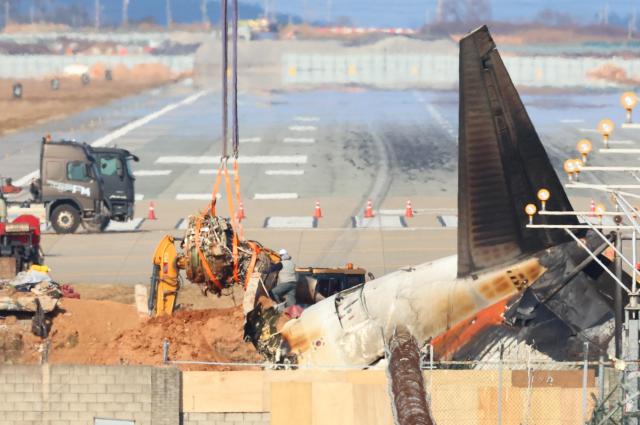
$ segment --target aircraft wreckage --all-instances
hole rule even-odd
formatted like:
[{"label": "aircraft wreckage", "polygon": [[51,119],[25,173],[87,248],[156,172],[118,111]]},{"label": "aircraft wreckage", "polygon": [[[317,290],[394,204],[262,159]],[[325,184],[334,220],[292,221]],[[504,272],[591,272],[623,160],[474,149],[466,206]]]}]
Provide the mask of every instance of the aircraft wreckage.
[{"label": "aircraft wreckage", "polygon": [[[402,269],[318,301],[312,295],[307,301],[311,304],[294,320],[283,314],[269,296],[269,291],[276,283],[278,255],[255,242],[240,240],[232,220],[214,215],[213,211],[190,218],[181,252],[172,251],[175,257],[169,278],[158,278],[169,241],[156,254],[156,286],[149,306],[156,311],[175,289],[171,281],[179,268],[186,268],[188,279],[217,294],[234,285],[245,285],[245,334],[267,361],[293,364],[366,367],[382,359],[391,337],[398,328],[406,329],[420,345],[433,343],[437,359],[470,359],[478,357],[505,336],[518,338],[554,359],[565,360],[581,356],[583,341],[589,341],[591,357],[605,353],[613,334],[613,296],[615,283],[568,234],[559,229],[528,229],[524,206],[536,199],[538,189],[547,188],[552,195],[546,207],[555,211],[572,211],[572,207],[486,27],[481,27],[460,40],[458,255]],[[595,252],[601,254],[607,244],[588,231],[575,233]],[[540,216],[541,224],[578,224],[574,216],[546,216]],[[313,295],[318,282],[306,276],[302,286]],[[601,255],[603,263],[611,262]]]}]

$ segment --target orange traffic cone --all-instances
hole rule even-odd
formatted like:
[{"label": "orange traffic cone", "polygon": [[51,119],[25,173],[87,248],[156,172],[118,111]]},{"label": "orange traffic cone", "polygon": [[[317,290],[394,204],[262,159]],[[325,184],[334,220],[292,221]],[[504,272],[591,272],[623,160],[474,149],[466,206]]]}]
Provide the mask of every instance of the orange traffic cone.
[{"label": "orange traffic cone", "polygon": [[370,218],[374,217],[374,214],[372,206],[372,202],[373,201],[369,200],[367,201],[367,205],[364,212],[364,218]]},{"label": "orange traffic cone", "polygon": [[246,218],[243,202],[240,202],[239,204],[239,208],[237,214],[237,218],[239,222]]},{"label": "orange traffic cone", "polygon": [[157,218],[155,214],[154,203],[152,200],[149,205],[148,214],[147,220],[156,220]]},{"label": "orange traffic cone", "polygon": [[322,212],[319,201],[316,201],[315,206],[314,215],[313,217],[317,219],[322,218]]},{"label": "orange traffic cone", "polygon": [[595,216],[595,212],[596,206],[595,201],[592,199],[591,198],[590,205],[590,214],[588,214],[592,217]]},{"label": "orange traffic cone", "polygon": [[410,199],[406,201],[406,206],[404,216],[406,218],[410,218],[414,217],[414,213]]}]

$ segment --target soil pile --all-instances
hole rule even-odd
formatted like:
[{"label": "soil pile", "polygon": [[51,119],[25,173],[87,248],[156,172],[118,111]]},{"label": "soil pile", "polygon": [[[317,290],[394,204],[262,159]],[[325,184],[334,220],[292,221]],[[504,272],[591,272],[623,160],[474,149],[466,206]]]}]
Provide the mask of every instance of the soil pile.
[{"label": "soil pile", "polygon": [[[258,362],[262,360],[251,344],[243,342],[243,328],[244,318],[241,307],[216,310],[181,311],[172,316],[165,316],[151,319],[136,327],[119,334],[96,359],[99,363],[110,364],[162,364],[162,345],[164,340],[169,341],[169,359],[174,360],[204,361],[229,363]],[[212,367],[192,366],[184,366],[185,369],[207,369]],[[226,370],[230,367],[220,366],[217,370]]]},{"label": "soil pile", "polygon": [[[162,365],[162,347],[164,339],[170,342],[169,356],[171,360],[191,360],[228,363],[260,362],[261,358],[251,344],[243,341],[243,328],[244,318],[241,307],[218,309],[180,311],[172,316],[150,318],[139,314],[132,305],[103,300],[62,299],[59,311],[51,320],[48,354],[49,364],[97,364],[106,365],[121,364]],[[0,363],[23,364],[40,363],[44,345],[41,339],[31,334],[29,317],[6,316],[0,323]],[[180,368],[187,370],[226,370],[231,368],[227,366],[185,365]]]},{"label": "soil pile", "polygon": [[627,72],[623,69],[613,64],[607,63],[595,69],[588,71],[587,74],[589,78],[603,80],[614,83],[626,85],[636,85],[640,82],[637,78],[633,78],[627,75]]}]

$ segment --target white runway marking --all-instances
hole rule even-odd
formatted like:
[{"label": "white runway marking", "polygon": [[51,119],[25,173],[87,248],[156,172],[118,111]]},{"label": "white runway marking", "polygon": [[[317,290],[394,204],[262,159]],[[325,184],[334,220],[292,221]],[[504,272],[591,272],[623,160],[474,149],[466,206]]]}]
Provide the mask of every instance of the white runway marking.
[{"label": "white runway marking", "polygon": [[382,209],[378,211],[379,214],[384,215],[393,215],[400,216],[404,215],[405,211],[404,209]]},{"label": "white runway marking", "polygon": [[599,132],[595,129],[583,128],[578,128],[578,131],[586,133],[597,133]]},{"label": "white runway marking", "polygon": [[297,116],[293,119],[296,121],[303,122],[315,122],[319,121],[319,117],[311,116]]},{"label": "white runway marking", "polygon": [[[211,200],[211,193],[181,193],[176,195],[175,199],[178,200]],[[220,199],[221,198],[221,194],[219,192],[217,195],[216,193],[216,198]]]},{"label": "white runway marking", "polygon": [[247,138],[240,138],[239,141],[241,143],[258,143],[262,142],[262,138],[260,137],[251,137]]},{"label": "white runway marking", "polygon": [[359,216],[355,217],[352,217],[352,228],[374,228],[378,229],[391,228],[403,228],[407,227],[406,222],[402,216],[387,216],[379,215],[372,218],[364,218]]},{"label": "white runway marking", "polygon": [[296,193],[256,193],[252,199],[259,200],[281,200],[298,199],[298,194]]},{"label": "white runway marking", "polygon": [[[192,104],[200,98],[209,93],[209,90],[204,90],[188,97],[179,102],[168,105],[161,109],[146,116],[131,122],[120,128],[90,143],[91,147],[103,147],[124,136],[132,131],[145,125],[176,109],[186,105]],[[33,178],[37,178],[40,174],[38,169],[15,181],[15,184],[19,186],[23,186],[29,183]]]},{"label": "white runway marking", "polygon": [[144,200],[144,197],[146,197],[142,194],[136,194],[135,197],[135,201],[140,201]]},{"label": "white runway marking", "polygon": [[279,217],[275,216],[273,217],[267,217],[264,224],[264,228],[280,229],[285,228],[289,229],[304,228],[317,228],[317,219],[313,217],[309,216],[295,217],[297,216],[287,217]]},{"label": "white runway marking", "polygon": [[573,123],[583,123],[586,121],[583,119],[561,119],[560,122],[563,123],[568,123],[566,124]]},{"label": "white runway marking", "polygon": [[[217,175],[218,169],[200,169],[198,173],[198,174],[203,175]],[[228,170],[229,175],[234,175],[234,170],[230,169],[231,170]]]},{"label": "white runway marking", "polygon": [[456,215],[441,215],[437,216],[438,220],[441,224],[444,227],[453,228],[457,228],[458,226],[458,216]]},{"label": "white runway marking", "polygon": [[130,232],[138,230],[144,221],[144,218],[133,218],[135,219],[125,222],[121,222],[111,221],[105,231],[108,232]]},{"label": "white runway marking", "polygon": [[629,129],[640,129],[640,123],[623,123],[621,126],[622,128]]},{"label": "white runway marking", "polygon": [[316,142],[317,141],[313,138],[296,138],[286,137],[283,139],[283,143],[295,143],[308,144],[312,144]]},{"label": "white runway marking", "polygon": [[289,130],[291,131],[304,132],[314,131],[317,130],[317,127],[313,126],[295,125],[293,126],[289,126]]},{"label": "white runway marking", "polygon": [[[282,156],[276,155],[268,156],[241,156],[237,159],[239,164],[306,164],[308,159],[307,155],[298,155]],[[157,164],[190,164],[194,165],[201,164],[218,164],[220,161],[220,157],[216,156],[163,156],[165,157],[160,157],[154,162]]]},{"label": "white runway marking", "polygon": [[285,176],[300,175],[304,175],[305,171],[303,170],[266,170],[265,173],[266,175],[277,176]]},{"label": "white runway marking", "polygon": [[620,145],[632,145],[634,142],[635,141],[627,140],[609,140],[609,144]]},{"label": "white runway marking", "polygon": [[171,174],[173,170],[138,170],[134,171],[134,176],[137,177],[158,176],[166,176]]}]

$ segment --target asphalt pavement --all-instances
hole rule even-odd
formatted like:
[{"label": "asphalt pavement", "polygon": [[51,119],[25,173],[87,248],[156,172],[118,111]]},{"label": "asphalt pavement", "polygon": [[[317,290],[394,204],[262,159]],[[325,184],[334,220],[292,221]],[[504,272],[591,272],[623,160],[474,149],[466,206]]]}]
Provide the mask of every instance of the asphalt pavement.
[{"label": "asphalt pavement", "polygon": [[[239,100],[240,140],[240,176],[247,219],[244,223],[247,236],[275,249],[288,248],[299,265],[331,266],[354,262],[377,275],[455,253],[456,221],[458,93],[442,91],[374,91],[352,89],[265,94],[240,93]],[[38,166],[39,140],[43,134],[129,149],[142,159],[135,165],[138,220],[103,234],[44,235],[43,246],[55,279],[67,283],[147,283],[151,268],[150,261],[154,246],[166,232],[180,236],[184,217],[202,210],[210,197],[221,150],[220,94],[181,83],[127,98],[59,120],[0,137],[0,174],[25,181]],[[592,131],[598,119],[605,116],[621,121],[624,112],[619,105],[617,92],[602,94],[530,95],[523,98],[555,165],[560,169],[565,157],[576,157],[575,143],[584,136],[597,142],[600,136]],[[612,138],[627,148],[639,144],[637,130],[618,130]],[[377,219],[368,221],[360,219],[365,205],[371,199]],[[415,218],[403,218],[407,199],[417,212]],[[151,201],[155,203],[156,220],[144,220]],[[581,192],[572,193],[583,206],[593,194]],[[318,220],[312,220],[315,204],[319,201],[324,216]],[[637,163],[638,154],[621,156],[621,163]],[[228,213],[224,193],[219,203],[219,212]],[[592,163],[612,161],[596,153]]]}]

